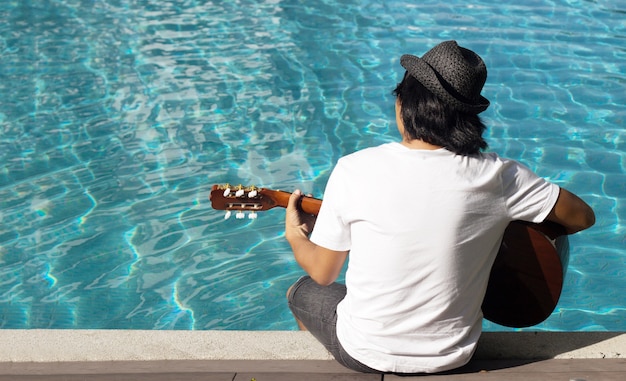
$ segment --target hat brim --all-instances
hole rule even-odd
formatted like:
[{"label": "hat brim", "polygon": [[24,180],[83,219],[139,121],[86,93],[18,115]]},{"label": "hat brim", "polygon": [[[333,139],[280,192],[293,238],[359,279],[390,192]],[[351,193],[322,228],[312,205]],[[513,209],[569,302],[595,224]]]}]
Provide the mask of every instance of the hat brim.
[{"label": "hat brim", "polygon": [[489,100],[481,95],[475,103],[467,99],[457,92],[426,62],[417,56],[406,54],[401,57],[400,63],[407,71],[414,78],[441,100],[458,110],[477,114],[487,109],[490,104]]}]

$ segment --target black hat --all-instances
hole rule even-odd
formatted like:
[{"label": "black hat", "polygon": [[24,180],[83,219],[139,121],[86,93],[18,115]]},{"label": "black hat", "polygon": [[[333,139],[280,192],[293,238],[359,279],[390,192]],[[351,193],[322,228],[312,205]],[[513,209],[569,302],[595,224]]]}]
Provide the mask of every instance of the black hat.
[{"label": "black hat", "polygon": [[408,72],[412,76],[441,100],[447,104],[460,111],[478,114],[488,108],[490,102],[480,94],[487,77],[487,69],[482,59],[477,54],[470,50],[459,46],[456,41],[447,41],[439,44],[426,53],[421,58],[411,55],[403,55],[400,60],[401,64]]}]

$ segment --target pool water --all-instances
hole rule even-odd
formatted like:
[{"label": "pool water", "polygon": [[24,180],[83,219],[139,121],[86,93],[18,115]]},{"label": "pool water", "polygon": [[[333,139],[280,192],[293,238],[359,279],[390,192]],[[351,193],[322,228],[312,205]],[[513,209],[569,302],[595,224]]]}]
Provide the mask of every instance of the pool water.
[{"label": "pool water", "polygon": [[[0,164],[0,328],[246,330],[297,329],[284,301],[285,289],[302,274],[283,237],[284,210],[267,211],[255,220],[223,219],[223,213],[212,210],[207,198],[212,184],[241,183],[291,190],[298,187],[321,198],[328,176],[339,156],[396,139],[392,90],[403,74],[398,58],[405,53],[420,55],[442,40],[454,39],[482,55],[490,71],[483,94],[493,103],[483,115],[490,150],[525,163],[545,177],[582,196],[596,211],[598,221],[592,229],[570,237],[571,258],[560,303],[549,319],[531,330],[626,330],[626,130],[626,0],[457,1],[255,0],[196,1],[192,0],[25,0],[0,2]],[[487,321],[485,330],[505,330]]]}]

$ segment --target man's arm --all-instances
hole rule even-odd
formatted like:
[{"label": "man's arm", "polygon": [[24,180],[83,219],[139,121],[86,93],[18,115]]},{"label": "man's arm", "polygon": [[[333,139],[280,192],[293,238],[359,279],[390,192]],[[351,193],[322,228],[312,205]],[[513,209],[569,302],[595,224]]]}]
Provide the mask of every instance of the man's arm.
[{"label": "man's arm", "polygon": [[591,207],[578,197],[572,193],[562,188],[561,189],[556,204],[546,219],[550,221],[555,222],[565,227],[568,234],[572,234],[590,227],[595,223],[595,215]]},{"label": "man's arm", "polygon": [[339,275],[347,257],[349,251],[334,251],[317,245],[309,240],[309,235],[313,228],[315,221],[315,217],[304,214],[298,207],[298,201],[301,196],[301,192],[297,189],[290,197],[286,213],[285,232],[287,240],[291,246],[295,258],[298,263],[311,277],[315,282],[321,285],[328,285],[334,282]]}]

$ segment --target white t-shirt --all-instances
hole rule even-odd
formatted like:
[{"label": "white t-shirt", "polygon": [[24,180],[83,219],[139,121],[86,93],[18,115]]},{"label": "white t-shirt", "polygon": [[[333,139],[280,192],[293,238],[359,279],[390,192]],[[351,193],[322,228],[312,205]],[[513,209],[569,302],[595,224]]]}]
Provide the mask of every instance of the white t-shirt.
[{"label": "white t-shirt", "polygon": [[353,153],[340,159],[327,184],[323,204],[310,240],[330,250],[350,250],[346,276],[347,296],[338,306],[337,335],[343,347],[352,357],[376,370],[408,373],[444,371],[464,365],[472,356],[482,328],[481,306],[491,269],[507,224],[513,220],[543,222],[557,200],[560,187],[544,180],[517,162],[503,159],[492,153],[469,156],[457,155],[447,150],[412,150],[398,143],[390,143]]}]

